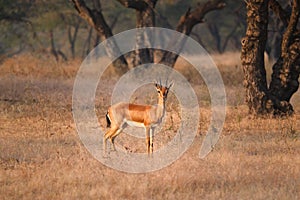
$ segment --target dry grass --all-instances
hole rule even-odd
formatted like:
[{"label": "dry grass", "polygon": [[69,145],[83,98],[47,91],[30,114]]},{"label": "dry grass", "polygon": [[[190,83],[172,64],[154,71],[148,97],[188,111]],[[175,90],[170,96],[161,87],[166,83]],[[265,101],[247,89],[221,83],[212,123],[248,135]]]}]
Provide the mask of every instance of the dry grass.
[{"label": "dry grass", "polygon": [[[195,84],[193,86],[197,94],[201,93],[200,132],[190,149],[178,160],[168,167],[156,172],[145,174],[129,174],[116,171],[106,167],[92,157],[82,144],[76,132],[72,116],[71,107],[72,86],[76,72],[80,63],[75,61],[71,63],[57,64],[53,61],[33,58],[29,56],[13,58],[0,66],[0,123],[0,199],[181,199],[300,199],[300,114],[300,97],[299,92],[292,98],[296,111],[296,116],[286,119],[252,119],[247,116],[247,109],[243,102],[243,89],[240,82],[242,75],[238,62],[228,61],[230,63],[219,67],[225,82],[228,99],[227,117],[223,133],[214,150],[203,160],[198,158],[200,147],[209,123],[210,113],[209,106],[209,96],[205,87]],[[171,96],[168,102],[168,111],[172,117],[168,118],[163,133],[155,141],[162,140],[161,145],[168,140],[167,134],[171,135],[177,130],[179,118],[176,109],[178,103],[175,98]],[[107,91],[97,91],[97,99],[96,104],[101,124],[105,125],[103,117],[107,107],[112,88],[107,87]],[[133,142],[126,141],[126,136],[121,136],[115,141],[120,145],[134,146]],[[143,140],[137,140],[136,151],[144,151],[145,147]]]}]

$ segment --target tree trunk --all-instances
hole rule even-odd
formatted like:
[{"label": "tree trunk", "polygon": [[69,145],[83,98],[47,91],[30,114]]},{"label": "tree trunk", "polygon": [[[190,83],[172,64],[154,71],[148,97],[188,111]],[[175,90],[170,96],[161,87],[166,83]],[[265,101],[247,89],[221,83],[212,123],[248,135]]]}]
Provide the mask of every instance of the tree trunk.
[{"label": "tree trunk", "polygon": [[292,95],[298,90],[299,86],[298,80],[300,71],[300,33],[296,31],[297,26],[299,18],[300,0],[294,0],[293,3],[292,13],[290,17],[289,23],[287,24],[287,28],[283,36],[281,48],[281,55],[277,62],[273,66],[272,80],[271,81],[269,90],[271,95],[276,97],[279,103],[279,107],[276,103],[274,106],[277,114],[293,114],[293,108],[290,102]]},{"label": "tree trunk", "polygon": [[136,48],[134,60],[134,64],[135,66],[146,63],[153,63],[154,60],[153,49],[149,48],[145,49],[139,48],[142,46],[146,46],[151,47],[153,43],[152,39],[153,37],[144,31],[143,30],[142,28],[147,27],[155,27],[155,17],[154,10],[156,3],[157,0],[145,0],[145,1],[148,5],[145,9],[141,10],[136,10],[136,28],[140,28],[137,33],[136,38]]},{"label": "tree trunk", "polygon": [[[118,0],[124,7],[135,9],[136,11],[137,20],[136,27],[141,28],[138,32],[136,38],[137,49],[134,55],[134,64],[138,65],[146,63],[153,63],[154,61],[153,49],[149,48],[143,49],[139,47],[144,46],[151,46],[151,38],[154,38],[145,33],[142,28],[145,27],[155,27],[155,15],[154,10],[157,0]],[[73,4],[80,15],[83,18],[95,29],[102,40],[106,39],[109,37],[113,36],[111,30],[104,19],[101,10],[101,6],[99,0],[93,0],[95,9],[92,10],[86,6],[84,0],[72,0]],[[198,4],[194,10],[188,9],[184,16],[181,17],[177,26],[176,31],[180,32],[186,35],[190,35],[192,28],[197,24],[203,22],[204,15],[214,10],[223,8],[225,5],[224,0],[211,0],[203,4]],[[173,67],[178,57],[178,55],[171,52],[164,52],[162,57],[159,63]],[[113,39],[111,44],[107,44],[107,55],[114,55],[120,51],[115,41]],[[123,55],[117,60],[117,65],[122,72],[128,70],[128,64]],[[184,39],[177,41],[172,41],[171,39],[170,45],[175,45],[179,53],[185,42]]]},{"label": "tree trunk", "polygon": [[[98,2],[97,0],[96,9],[91,10],[90,8],[86,6],[85,2],[82,0],[72,0],[73,3],[76,10],[77,10],[81,17],[85,19],[96,31],[102,40],[104,40],[108,38],[113,36],[112,32],[110,28],[107,24],[102,14],[102,13],[99,0]],[[125,58],[120,52],[120,50],[115,40],[111,39],[110,43],[106,42],[106,50],[107,54],[110,58],[114,58],[117,57],[116,55],[121,55],[121,56],[116,59],[113,64],[116,68],[116,71],[120,74],[124,73],[129,70],[128,65],[128,64]],[[95,0],[94,3],[95,5]]]},{"label": "tree trunk", "polygon": [[118,0],[122,5],[128,8],[132,8],[136,10],[136,28],[138,28],[138,30],[136,36],[136,48],[135,53],[131,55],[133,60],[132,62],[134,66],[136,66],[147,63],[153,63],[154,60],[153,49],[149,48],[141,48],[142,46],[151,47],[153,42],[151,38],[154,38],[149,34],[151,33],[147,33],[142,29],[145,27],[155,27],[155,15],[154,10],[157,0],[144,0],[140,1],[130,0]]},{"label": "tree trunk", "polygon": [[[268,19],[268,0],[249,0],[247,3],[247,23],[248,25],[246,35],[242,40],[242,48],[241,57],[244,74],[244,84],[246,91],[246,100],[250,113],[256,115],[263,115],[267,114],[280,115],[289,115],[293,113],[293,107],[289,102],[291,97],[297,90],[299,86],[298,80],[299,74],[299,56],[300,48],[299,33],[295,34],[299,16],[299,0],[294,0],[292,14],[289,21],[288,26],[284,34],[282,44],[281,55],[277,62],[274,64],[272,78],[269,88],[268,88],[266,80],[266,73],[264,63],[264,52],[266,47]],[[274,1],[270,0],[270,5],[273,5]],[[280,17],[286,19],[281,12]]]},{"label": "tree trunk", "polygon": [[219,31],[217,27],[214,23],[208,23],[207,26],[208,24],[208,29],[210,32],[212,36],[213,37],[216,44],[216,48],[218,52],[218,53],[222,53],[221,44],[221,37]]},{"label": "tree trunk", "polygon": [[91,47],[91,42],[93,31],[93,27],[90,27],[89,30],[87,38],[83,46],[82,57],[83,58],[87,56],[85,55],[88,55],[90,51]]},{"label": "tree trunk", "polygon": [[59,62],[59,57],[60,57],[65,61],[69,60],[67,58],[67,57],[61,50],[57,49],[55,43],[53,30],[51,28],[49,35],[50,33],[50,37],[51,51],[52,55],[54,56],[57,62]]},{"label": "tree trunk", "polygon": [[71,24],[68,28],[68,36],[70,47],[71,54],[73,59],[74,59],[76,55],[75,54],[75,44],[77,37],[77,36],[79,29],[80,25],[80,21],[79,21],[75,24],[74,29],[73,35],[72,33],[72,28]]},{"label": "tree trunk", "polygon": [[242,40],[242,46],[241,59],[243,67],[244,75],[244,86],[246,89],[246,101],[248,105],[251,114],[264,114],[269,108],[269,104],[267,94],[267,87],[266,74],[264,62],[264,53],[267,40],[268,13],[268,0],[252,0],[247,2],[247,22],[248,26],[246,32],[246,36]]}]

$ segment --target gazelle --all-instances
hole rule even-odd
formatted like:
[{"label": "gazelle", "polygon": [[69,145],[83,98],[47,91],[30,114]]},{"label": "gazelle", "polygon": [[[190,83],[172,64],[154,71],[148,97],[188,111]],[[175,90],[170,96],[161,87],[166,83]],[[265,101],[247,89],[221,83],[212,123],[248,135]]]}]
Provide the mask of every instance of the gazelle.
[{"label": "gazelle", "polygon": [[162,86],[162,84],[157,84],[156,82],[155,86],[158,93],[158,105],[141,105],[125,103],[123,102],[112,105],[108,110],[106,115],[107,127],[111,127],[105,134],[103,139],[104,151],[104,155],[106,152],[106,142],[108,138],[112,144],[115,151],[114,140],[122,131],[127,125],[138,127],[145,127],[146,139],[147,151],[148,155],[153,153],[153,135],[155,127],[160,124],[165,114],[165,104],[169,90],[173,83],[168,86]]}]

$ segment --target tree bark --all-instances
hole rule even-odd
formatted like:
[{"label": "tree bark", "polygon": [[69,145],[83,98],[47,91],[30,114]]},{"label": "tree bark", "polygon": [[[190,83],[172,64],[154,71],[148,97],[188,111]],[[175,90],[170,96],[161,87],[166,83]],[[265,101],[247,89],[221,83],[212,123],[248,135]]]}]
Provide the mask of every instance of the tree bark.
[{"label": "tree bark", "polygon": [[144,27],[155,27],[155,15],[154,10],[157,0],[145,0],[148,6],[143,10],[136,10],[136,28],[140,28],[137,33],[136,52],[134,63],[136,65],[138,65],[146,63],[153,63],[154,61],[153,49],[150,48],[144,49],[139,48],[145,43],[147,47],[151,47],[153,43],[152,39],[153,37],[144,31],[143,30]]},{"label": "tree bark", "polygon": [[[300,2],[299,0],[294,0],[293,3],[292,13],[291,14],[290,19],[287,25],[287,28],[283,36],[281,48],[281,55],[277,62],[274,64],[273,69],[272,78],[269,89],[271,96],[273,96],[277,99],[278,103],[274,104],[274,108],[277,114],[282,114],[284,113],[289,114],[293,114],[293,108],[290,102],[292,95],[298,90],[299,86],[298,80],[300,71],[300,35],[297,31],[297,26],[299,18]],[[279,16],[284,22],[285,18]]]},{"label": "tree bark", "polygon": [[283,23],[286,28],[288,25],[290,16],[289,15],[280,5],[276,0],[269,0],[269,5],[270,9],[274,12]]},{"label": "tree bark", "polygon": [[[152,39],[153,37],[147,33],[142,29],[145,27],[155,27],[155,15],[154,10],[157,0],[118,0],[122,5],[128,8],[132,8],[136,10],[136,26],[137,30],[136,39],[136,49],[134,54],[132,54],[133,61],[132,61],[134,66],[137,66],[143,64],[149,63],[153,63],[154,59],[154,50],[149,47],[151,47],[153,42]],[[140,48],[144,46],[148,47],[150,48],[147,48]]]},{"label": "tree bark", "polygon": [[244,76],[244,86],[246,90],[246,102],[249,108],[249,112],[252,114],[264,114],[269,108],[269,104],[267,94],[267,87],[266,74],[264,62],[264,53],[267,40],[268,13],[268,0],[250,0],[247,4],[247,22],[248,26],[246,32],[246,36],[242,40],[242,44],[241,59],[243,68]]},{"label": "tree bark", "polygon": [[283,10],[277,2],[272,0],[249,0],[247,3],[247,23],[248,25],[246,35],[242,40],[242,48],[241,57],[244,74],[244,84],[246,91],[246,100],[250,113],[256,115],[263,115],[267,114],[280,115],[291,115],[293,112],[293,107],[289,102],[291,97],[297,90],[299,86],[298,79],[300,71],[299,67],[300,61],[300,45],[299,34],[296,30],[299,16],[299,0],[294,0],[292,12],[290,19],[288,21],[288,26],[284,34],[281,49],[281,55],[280,57],[273,67],[272,79],[269,87],[267,86],[266,77],[266,73],[264,63],[264,52],[266,47],[268,19],[268,2],[271,9],[275,9],[275,13],[284,21],[287,20]]},{"label": "tree bark", "polygon": [[[102,40],[106,40],[108,38],[113,36],[112,32],[105,20],[101,10],[100,2],[97,2],[97,4],[95,4],[96,9],[91,9],[87,6],[83,0],[72,0],[73,3],[75,8],[81,17],[87,21],[96,31]],[[124,56],[120,54],[120,50],[115,40],[111,39],[110,43],[106,42],[106,51],[109,57],[112,58],[118,57],[115,55],[121,55],[119,58],[114,61],[113,65],[115,66],[117,73],[122,74],[129,70],[128,65],[128,64]]]}]

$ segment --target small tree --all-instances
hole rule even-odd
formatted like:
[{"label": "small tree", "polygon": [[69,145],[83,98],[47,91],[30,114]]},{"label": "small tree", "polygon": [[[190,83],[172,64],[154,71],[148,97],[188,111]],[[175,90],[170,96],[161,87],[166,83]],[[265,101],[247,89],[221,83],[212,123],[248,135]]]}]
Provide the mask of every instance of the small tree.
[{"label": "small tree", "polygon": [[[244,84],[246,91],[246,100],[250,113],[256,115],[263,115],[267,114],[280,115],[291,115],[294,111],[290,101],[293,94],[298,90],[299,84],[298,80],[300,71],[300,34],[297,28],[299,18],[300,4],[300,0],[293,0],[291,14],[284,10],[276,0],[250,0],[246,1],[247,6],[247,26],[246,35],[242,40],[242,48],[241,57],[244,74]],[[266,47],[268,31],[268,17],[269,7],[281,19],[286,26],[286,28],[282,37],[281,48],[281,54],[274,66],[271,81],[269,85],[267,84],[264,58],[264,54]]]}]

